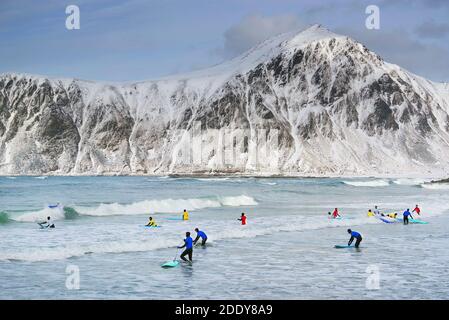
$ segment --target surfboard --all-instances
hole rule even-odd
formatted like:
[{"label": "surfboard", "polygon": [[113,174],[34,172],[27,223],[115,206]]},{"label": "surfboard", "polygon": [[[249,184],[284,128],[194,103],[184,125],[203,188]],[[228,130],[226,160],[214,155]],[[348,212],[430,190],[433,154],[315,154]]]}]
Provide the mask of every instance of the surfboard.
[{"label": "surfboard", "polygon": [[336,245],[333,247],[338,249],[345,248],[350,248],[355,246],[350,245],[352,246],[344,245]]},{"label": "surfboard", "polygon": [[396,223],[396,221],[394,220],[388,220],[387,218],[381,217],[376,217],[383,222],[390,224],[392,223]]},{"label": "surfboard", "polygon": [[[409,218],[409,223],[420,224],[428,224],[428,222],[417,219],[413,219]],[[403,222],[403,219],[399,218],[397,218],[398,221]]]},{"label": "surfboard", "polygon": [[153,226],[141,225],[141,227],[148,228],[159,228],[163,226],[156,225],[158,226]]},{"label": "surfboard", "polygon": [[417,219],[409,219],[410,223],[423,224],[428,224],[428,222]]},{"label": "surfboard", "polygon": [[171,268],[175,267],[179,265],[179,261],[175,260],[171,261],[168,261],[161,265],[162,268]]}]

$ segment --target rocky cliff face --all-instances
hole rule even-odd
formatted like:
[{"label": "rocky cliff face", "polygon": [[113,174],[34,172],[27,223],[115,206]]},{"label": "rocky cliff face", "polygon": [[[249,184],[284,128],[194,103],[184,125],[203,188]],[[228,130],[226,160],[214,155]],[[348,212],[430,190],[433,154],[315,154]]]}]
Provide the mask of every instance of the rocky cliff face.
[{"label": "rocky cliff face", "polygon": [[[235,172],[254,174],[414,174],[445,173],[449,163],[449,89],[447,85],[431,82],[385,62],[377,55],[353,40],[330,32],[318,26],[314,26],[298,34],[285,34],[268,40],[240,57],[204,71],[152,81],[117,85],[69,79],[54,80],[30,75],[6,74],[0,76],[0,174],[145,174]],[[191,144],[202,140],[200,149],[187,150]],[[224,155],[230,150],[232,161]]]}]

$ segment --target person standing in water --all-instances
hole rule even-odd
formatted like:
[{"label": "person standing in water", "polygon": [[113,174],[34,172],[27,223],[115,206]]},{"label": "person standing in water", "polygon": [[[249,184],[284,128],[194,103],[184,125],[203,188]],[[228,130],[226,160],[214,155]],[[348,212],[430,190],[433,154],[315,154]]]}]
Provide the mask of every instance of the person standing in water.
[{"label": "person standing in water", "polygon": [[157,227],[157,225],[155,221],[152,217],[149,217],[149,221],[147,225],[145,226],[156,227]]},{"label": "person standing in water", "polygon": [[339,213],[338,212],[338,208],[335,208],[332,214],[332,218],[334,218],[334,219],[338,217],[341,217]]},{"label": "person standing in water", "polygon": [[241,221],[242,226],[243,225],[246,225],[247,216],[246,218],[245,213],[242,213],[241,216],[242,217],[237,220]]},{"label": "person standing in water", "polygon": [[51,220],[51,218],[52,217],[48,216],[46,221],[39,223],[37,224],[39,224],[41,228],[55,228],[55,226]]},{"label": "person standing in water", "polygon": [[189,215],[187,211],[186,210],[185,208],[183,212],[182,218],[184,221],[189,220]]},{"label": "person standing in water", "polygon": [[[190,236],[190,232],[186,232],[186,237],[184,240],[184,245],[177,248],[179,249],[186,248],[180,256],[183,261],[189,261],[192,262],[193,248],[193,240]],[[188,254],[189,260],[188,260],[184,257]]]},{"label": "person standing in water", "polygon": [[418,205],[416,205],[412,212],[415,213],[416,212],[419,216],[421,211],[421,210]]},{"label": "person standing in water", "polygon": [[404,210],[403,217],[403,221],[404,225],[408,225],[409,223],[409,216],[412,220],[413,218],[411,214],[409,209],[408,208],[405,212]]},{"label": "person standing in water", "polygon": [[361,234],[355,231],[353,231],[350,229],[347,230],[347,231],[351,236],[349,240],[348,245],[349,246],[351,245],[354,239],[356,239],[355,248],[358,248],[362,240],[362,238]]},{"label": "person standing in water", "polygon": [[201,237],[202,240],[201,245],[204,246],[205,246],[207,239],[208,239],[206,234],[202,231],[201,231],[197,228],[195,228],[195,233],[196,231],[197,235],[193,243],[195,245]]}]

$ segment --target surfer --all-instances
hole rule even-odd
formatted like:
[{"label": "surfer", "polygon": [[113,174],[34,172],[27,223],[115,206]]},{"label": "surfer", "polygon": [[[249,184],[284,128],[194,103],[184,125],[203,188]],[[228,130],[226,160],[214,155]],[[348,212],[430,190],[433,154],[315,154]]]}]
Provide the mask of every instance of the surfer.
[{"label": "surfer", "polygon": [[189,220],[189,215],[187,211],[185,210],[187,209],[184,209],[182,219],[185,220]]},{"label": "surfer", "polygon": [[41,228],[55,228],[55,226],[51,220],[51,218],[52,217],[48,216],[46,221],[39,223],[37,224],[39,224]]},{"label": "surfer", "polygon": [[201,237],[202,240],[201,245],[204,246],[205,246],[207,239],[208,239],[206,234],[202,231],[201,231],[197,228],[195,228],[195,233],[196,231],[197,235],[193,243],[195,245]]},{"label": "surfer", "polygon": [[410,210],[408,208],[405,212],[404,210],[403,217],[403,221],[404,225],[410,224],[409,223],[409,216],[412,220],[413,219],[413,215],[412,217]]},{"label": "surfer", "polygon": [[147,225],[145,226],[156,227],[157,227],[157,225],[155,221],[152,217],[149,217],[149,221]]},{"label": "surfer", "polygon": [[387,214],[387,217],[396,219],[397,217],[397,213],[391,213]]},{"label": "surfer", "polygon": [[347,230],[347,231],[351,236],[350,241],[349,239],[348,246],[350,246],[351,245],[354,239],[356,239],[355,248],[358,248],[362,240],[362,238],[361,234],[355,231],[353,231],[350,229]]},{"label": "surfer", "polygon": [[369,209],[367,214],[369,218],[370,217],[373,217],[374,215],[374,214],[371,209]]},{"label": "surfer", "polygon": [[190,236],[190,232],[186,232],[186,237],[184,240],[184,245],[177,248],[179,249],[186,248],[180,256],[183,261],[188,261],[185,257],[187,254],[190,262],[192,262],[193,246],[193,240]]},{"label": "surfer", "polygon": [[246,225],[247,216],[246,218],[245,213],[242,213],[241,216],[242,217],[237,220],[241,221],[242,226],[243,225]]},{"label": "surfer", "polygon": [[341,217],[339,213],[338,212],[338,208],[335,208],[332,214],[332,218],[334,218],[334,219],[338,217]]},{"label": "surfer", "polygon": [[376,204],[374,211],[373,211],[375,215],[381,215],[380,210],[379,210],[377,205]]},{"label": "surfer", "polygon": [[416,205],[412,212],[416,212],[419,216],[421,211],[421,210],[418,205]]}]

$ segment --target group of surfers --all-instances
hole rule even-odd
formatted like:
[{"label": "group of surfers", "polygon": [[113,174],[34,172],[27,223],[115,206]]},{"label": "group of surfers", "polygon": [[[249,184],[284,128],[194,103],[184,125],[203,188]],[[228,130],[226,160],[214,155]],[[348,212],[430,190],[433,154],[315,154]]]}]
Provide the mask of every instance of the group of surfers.
[{"label": "group of surfers", "polygon": [[[368,209],[368,217],[372,217],[379,216],[392,218],[397,219],[397,213],[393,213],[385,214],[380,212],[377,205],[376,205],[374,210]],[[359,248],[362,238],[361,234],[348,228],[347,232],[350,234],[350,238],[348,242],[349,247],[355,239],[356,241],[355,248]],[[409,225],[409,218],[413,219],[412,212],[421,215],[421,210],[417,204],[414,209],[410,213],[410,209],[406,209],[403,213],[403,221],[404,225]],[[328,212],[328,216],[333,219],[340,218],[341,216],[338,211],[338,208],[335,208],[333,212]]]},{"label": "group of surfers", "polygon": [[[368,217],[377,217],[381,216],[382,217],[386,217],[390,218],[397,219],[398,213],[394,212],[393,213],[385,214],[380,212],[377,206],[376,205],[374,210],[369,209],[367,213]],[[421,213],[421,208],[420,210],[418,203],[410,213],[410,209],[408,207],[403,213],[403,221],[404,225],[408,225],[409,223],[409,219],[414,219],[412,215],[412,213],[416,213],[418,215],[422,214]]]},{"label": "group of surfers", "polygon": [[[374,210],[369,209],[367,213],[368,217],[386,217],[390,218],[397,219],[398,213],[395,212],[386,214],[380,212],[377,205],[376,205]],[[403,213],[403,221],[404,225],[410,224],[409,223],[409,218],[414,219],[411,213],[415,213],[419,215],[421,214],[421,210],[417,204],[414,209],[410,212],[410,209],[406,209]],[[333,212],[328,212],[329,219],[330,218],[334,219],[338,218],[342,218],[338,211],[338,208],[335,208]]]},{"label": "group of surfers", "polygon": [[[206,233],[198,229],[200,228],[195,228],[196,238],[193,240],[190,232],[186,232],[185,235],[184,244],[181,246],[179,246],[176,248],[181,249],[185,248],[185,250],[181,253],[180,258],[184,261],[188,262],[192,262],[193,250],[193,245],[194,247],[201,238],[201,246],[205,246],[208,238]],[[241,221],[241,225],[247,225],[247,217],[245,213],[241,213],[241,217],[236,220]],[[149,217],[149,220],[146,226],[153,227],[157,227],[156,221],[151,217]],[[185,221],[189,220],[189,214],[185,208],[182,215],[182,220]],[[186,256],[189,256],[187,261]]]}]

